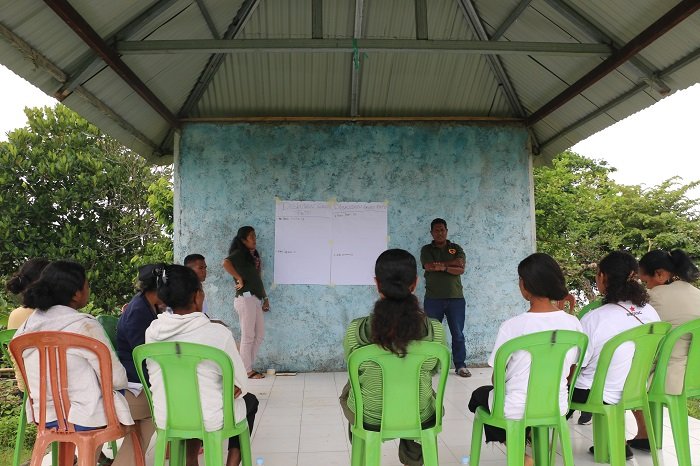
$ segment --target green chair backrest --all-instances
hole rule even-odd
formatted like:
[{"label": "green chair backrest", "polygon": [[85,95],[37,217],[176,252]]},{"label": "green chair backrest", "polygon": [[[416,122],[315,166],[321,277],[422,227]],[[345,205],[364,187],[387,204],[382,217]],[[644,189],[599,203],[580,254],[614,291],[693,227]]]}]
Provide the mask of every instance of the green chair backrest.
[{"label": "green chair backrest", "polygon": [[496,418],[504,418],[505,380],[507,362],[513,353],[520,351],[527,351],[531,357],[531,362],[526,403],[525,419],[536,424],[545,424],[554,423],[561,415],[559,400],[562,379],[565,371],[567,376],[571,367],[564,367],[566,355],[573,348],[578,348],[578,358],[572,384],[578,376],[588,343],[588,337],[584,333],[567,330],[549,330],[525,335],[509,340],[498,349],[495,357],[493,373],[494,393],[492,416]]},{"label": "green chair backrest", "polygon": [[677,342],[687,334],[690,338],[687,362],[684,381],[684,391],[687,396],[700,396],[700,371],[696,368],[700,367],[700,319],[695,319],[679,326],[666,335],[660,348],[650,392],[665,393],[665,383],[668,365],[673,349]]},{"label": "green chair backrest", "polygon": [[602,306],[603,304],[602,298],[597,298],[579,310],[577,314],[576,313],[576,317],[580,320],[589,312]]},{"label": "green chair backrest", "polygon": [[646,397],[648,379],[656,356],[661,343],[671,327],[671,323],[663,322],[655,322],[638,326],[623,332],[608,340],[602,348],[587,403],[603,404],[603,394],[608,370],[615,352],[621,345],[630,342],[634,344],[634,354],[629,373],[626,380],[620,402],[624,405],[628,404],[633,407],[640,407],[640,401]]},{"label": "green chair backrest", "polygon": [[234,395],[234,369],[229,355],[222,350],[205,345],[183,342],[158,342],[137,346],[133,351],[133,358],[139,377],[143,384],[150,406],[153,407],[152,393],[144,380],[143,363],[147,358],[160,366],[165,393],[167,414],[167,426],[156,426],[160,429],[166,429],[180,437],[187,438],[183,433],[190,432],[196,434],[189,438],[201,438],[198,434],[204,431],[197,368],[202,361],[211,361],[218,365],[222,374],[223,390],[223,430],[230,430],[235,426],[233,405]]},{"label": "green chair backrest", "polygon": [[110,315],[101,315],[97,317],[97,321],[101,324],[104,329],[106,334],[110,341],[113,349],[116,349],[116,340],[118,319],[116,316]]},{"label": "green chair backrest", "polygon": [[440,367],[440,375],[435,398],[435,426],[441,426],[443,399],[450,362],[449,348],[440,343],[424,341],[414,341],[407,347],[407,354],[402,358],[376,345],[369,345],[353,351],[348,358],[348,370],[355,401],[355,426],[364,426],[364,408],[359,379],[360,364],[370,361],[380,365],[382,376],[382,417],[380,430],[383,438],[408,438],[421,431],[421,423],[419,401],[420,396],[419,391],[421,366],[430,359],[438,359]]},{"label": "green chair backrest", "polygon": [[8,368],[12,366],[12,360],[9,353],[8,347],[9,343],[15,334],[17,329],[9,329],[0,331],[0,348],[4,357],[8,364]]}]

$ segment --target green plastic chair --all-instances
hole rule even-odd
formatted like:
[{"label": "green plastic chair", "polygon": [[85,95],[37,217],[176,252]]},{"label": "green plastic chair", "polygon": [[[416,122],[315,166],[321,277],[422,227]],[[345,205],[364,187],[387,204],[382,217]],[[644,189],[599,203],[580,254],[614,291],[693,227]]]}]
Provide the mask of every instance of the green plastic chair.
[{"label": "green plastic chair", "polygon": [[[658,457],[655,445],[654,431],[651,421],[647,390],[647,382],[656,356],[661,343],[671,327],[671,323],[655,322],[630,329],[610,339],[602,348],[588,399],[585,403],[572,402],[570,408],[593,413],[594,461],[598,463],[609,463],[613,466],[623,466],[626,460],[625,453],[625,427],[624,414],[625,410],[638,409],[642,410],[648,428],[652,457],[654,466],[658,466]],[[634,342],[635,350],[630,370],[625,383],[620,401],[613,405],[604,404],[603,397],[605,381],[612,358],[616,349],[626,342]]]},{"label": "green plastic chair", "polygon": [[[687,399],[700,397],[700,373],[697,369],[700,365],[700,318],[679,326],[668,334],[662,344],[653,377],[648,394],[654,433],[656,437],[656,445],[658,449],[662,449],[663,439],[663,406],[668,409],[679,466],[691,466],[691,460],[689,438]],[[690,335],[691,339],[688,351],[688,360],[686,368],[683,392],[678,395],[667,394],[665,388],[667,369],[672,350],[678,340],[685,335]]]},{"label": "green plastic chair", "polygon": [[[112,315],[101,315],[96,318],[103,328],[111,344],[112,349],[116,351],[116,341],[118,318]],[[117,453],[118,449],[117,443],[114,441],[109,444],[110,449],[112,452],[112,458],[115,458]]]},{"label": "green plastic chair", "polygon": [[[17,429],[14,454],[13,457],[13,466],[20,466],[20,456],[24,442],[27,422],[26,413],[26,403],[27,395],[25,390],[23,396],[22,405],[20,411],[20,416]],[[8,349],[9,343],[16,331],[15,329],[6,330],[0,331],[0,345],[5,358],[10,364],[12,361]],[[54,458],[53,463],[55,466],[56,462]]]},{"label": "green plastic chair", "polygon": [[101,325],[104,329],[106,334],[112,345],[112,349],[116,349],[116,342],[117,330],[118,318],[112,315],[101,315],[96,318]]},{"label": "green plastic chair", "polygon": [[[471,445],[471,464],[478,466],[480,459],[483,425],[486,424],[504,429],[506,433],[507,461],[508,466],[522,466],[525,452],[526,428],[531,426],[534,459],[537,465],[554,464],[554,458],[557,432],[561,443],[564,464],[574,466],[569,428],[565,415],[561,414],[559,399],[562,378],[570,369],[564,367],[566,355],[573,348],[578,348],[578,359],[572,381],[576,381],[588,344],[588,337],[584,333],[565,330],[551,330],[521,336],[508,341],[499,348],[496,354],[493,372],[493,381],[494,385],[492,413],[481,407],[476,410],[473,426]],[[504,416],[506,366],[511,355],[517,351],[527,351],[531,356],[531,363],[524,417],[520,420],[508,419]],[[549,440],[550,428],[553,434],[551,448]]]},{"label": "green plastic chair", "polygon": [[[424,462],[425,466],[438,466],[437,435],[442,431],[443,397],[450,365],[450,356],[448,348],[441,343],[422,341],[414,341],[407,347],[407,354],[402,358],[376,345],[369,345],[353,351],[348,358],[348,370],[350,383],[355,402],[355,421],[352,427],[352,449],[351,462],[352,466],[380,466],[381,443],[387,440],[401,438],[421,441]],[[364,407],[359,378],[359,371],[362,364],[372,361],[380,366],[382,375],[382,414],[381,425],[378,431],[366,430],[364,422]],[[435,398],[435,425],[423,428],[420,416],[419,401],[419,383],[422,364],[432,358],[438,360],[440,367],[439,378]]]},{"label": "green plastic chair", "polygon": [[[139,377],[143,384],[153,415],[153,402],[151,390],[144,381],[143,362],[148,358],[159,365],[165,389],[167,414],[166,425],[156,426],[157,437],[156,441],[154,466],[164,466],[166,446],[170,441],[170,465],[185,465],[185,439],[197,438],[203,441],[206,466],[223,466],[222,445],[230,437],[239,436],[242,461],[242,466],[252,466],[250,435],[246,418],[236,424],[234,412],[234,371],[231,359],[224,351],[205,345],[183,342],[160,342],[141,345],[133,349],[133,358]],[[219,431],[207,432],[204,427],[201,406],[197,367],[202,361],[211,361],[219,365],[223,378],[223,426]]]}]

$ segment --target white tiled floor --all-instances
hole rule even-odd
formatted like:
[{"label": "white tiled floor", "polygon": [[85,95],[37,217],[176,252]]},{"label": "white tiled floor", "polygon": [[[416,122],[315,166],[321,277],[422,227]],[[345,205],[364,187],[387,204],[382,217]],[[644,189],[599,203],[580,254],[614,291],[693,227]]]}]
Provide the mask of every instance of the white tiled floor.
[{"label": "white tiled floor", "polygon": [[[347,438],[347,425],[339,406],[338,397],[347,379],[346,373],[307,373],[294,376],[274,376],[252,381],[252,391],[259,398],[260,406],[252,436],[253,464],[256,458],[263,458],[265,466],[350,466],[350,444]],[[451,373],[448,379],[445,400],[446,413],[443,420],[443,431],[439,437],[440,466],[461,465],[461,457],[470,455],[470,444],[473,415],[467,410],[467,403],[473,389],[490,382],[491,369],[472,369],[472,378],[461,378]],[[587,449],[593,444],[591,426],[580,426],[575,423],[576,414],[571,422],[575,464],[583,466],[595,464]],[[505,465],[505,448],[500,445],[489,444],[482,447],[482,466]],[[691,418],[690,426],[691,446],[694,465],[700,466],[700,421]],[[665,447],[660,457],[663,466],[677,465],[670,428],[666,423],[665,430]],[[400,466],[397,451],[398,441],[384,443],[382,465]],[[652,465],[651,455],[635,450],[635,457],[626,464],[643,466]],[[634,435],[636,427],[632,415],[628,414],[628,439]]]},{"label": "white tiled floor", "polygon": [[[347,437],[347,424],[339,406],[338,397],[347,380],[346,373],[307,373],[294,376],[270,376],[260,380],[252,380],[252,392],[259,398],[260,404],[252,436],[253,465],[261,457],[265,466],[350,466],[350,444]],[[469,456],[473,416],[467,409],[468,400],[474,388],[490,383],[490,369],[472,369],[472,378],[462,378],[450,373],[445,398],[445,415],[443,419],[443,431],[439,437],[440,466],[453,466],[461,464],[462,457]],[[587,450],[592,444],[592,426],[580,426],[575,423],[577,412],[571,422],[572,441],[576,466],[596,465]],[[481,466],[506,465],[505,447],[499,444],[482,445]],[[665,421],[664,436],[664,451],[659,455],[663,466],[677,466],[677,462],[669,424]],[[690,440],[693,466],[700,466],[700,420],[690,418]],[[397,451],[398,441],[383,444],[382,466],[400,466]],[[649,466],[653,464],[650,454],[635,451],[635,457],[626,465]],[[632,414],[627,413],[628,438],[634,437],[636,426]],[[557,464],[563,464],[559,457]],[[202,456],[199,463],[204,464]]]}]

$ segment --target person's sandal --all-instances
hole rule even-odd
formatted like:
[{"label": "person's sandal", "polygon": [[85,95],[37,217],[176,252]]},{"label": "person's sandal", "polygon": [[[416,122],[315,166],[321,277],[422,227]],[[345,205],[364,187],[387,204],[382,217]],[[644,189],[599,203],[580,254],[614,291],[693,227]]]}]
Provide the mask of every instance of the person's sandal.
[{"label": "person's sandal", "polygon": [[254,370],[248,374],[248,378],[251,379],[261,379],[265,377],[264,374],[262,374]]},{"label": "person's sandal", "polygon": [[[628,460],[632,459],[634,455],[629,446],[630,445],[625,444],[625,454],[626,460]],[[594,448],[592,445],[589,449],[589,453],[594,454]]]},{"label": "person's sandal", "polygon": [[466,367],[461,367],[456,371],[459,376],[464,377],[471,377],[472,374],[471,373]]},{"label": "person's sandal", "polygon": [[649,439],[638,438],[634,438],[627,441],[627,444],[632,448],[645,452],[651,452],[650,446]]}]

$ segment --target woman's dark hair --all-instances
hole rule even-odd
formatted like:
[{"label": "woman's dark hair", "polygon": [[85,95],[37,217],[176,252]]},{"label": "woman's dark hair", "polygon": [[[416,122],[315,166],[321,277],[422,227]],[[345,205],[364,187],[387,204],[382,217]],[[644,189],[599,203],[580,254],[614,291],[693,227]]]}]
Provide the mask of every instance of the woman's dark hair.
[{"label": "woman's dark hair", "polygon": [[42,258],[34,258],[25,262],[22,266],[6,283],[6,289],[13,294],[21,294],[27,287],[38,279],[42,271],[50,262],[49,260]]},{"label": "woman's dark hair", "polygon": [[[229,248],[228,255],[230,256],[237,250],[248,251],[247,247],[242,243],[254,229],[252,226],[244,226],[240,227],[236,235],[232,241]],[[253,261],[254,260],[251,254],[245,254],[246,260]],[[253,253],[255,257],[259,257],[259,254],[256,249]]]},{"label": "woman's dark hair", "polygon": [[157,288],[156,270],[165,267],[165,263],[157,263],[155,264],[149,264],[139,267],[138,272],[138,276],[136,284],[136,289],[143,293],[156,290]]},{"label": "woman's dark hair", "polygon": [[417,267],[415,257],[403,249],[391,249],[382,253],[378,258],[375,265],[375,274],[378,284],[378,288],[383,297],[375,303],[371,318],[371,341],[389,351],[401,356],[405,355],[409,343],[414,340],[419,340],[425,336],[425,325],[426,317],[410,287],[414,284],[417,277]]},{"label": "woman's dark hair", "polygon": [[82,290],[85,284],[86,278],[85,270],[83,266],[74,262],[61,260],[52,262],[44,268],[38,280],[33,283],[24,291],[23,298],[23,304],[27,307],[43,311],[55,305],[61,305],[68,306],[71,302],[76,292]]},{"label": "woman's dark hair", "polygon": [[640,268],[648,275],[653,275],[657,270],[662,269],[667,271],[681,280],[687,282],[693,282],[700,278],[700,272],[689,256],[683,250],[677,249],[669,252],[661,250],[654,250],[647,253],[640,259],[639,264]]},{"label": "woman's dark hair", "polygon": [[523,286],[527,291],[535,296],[547,298],[551,300],[560,300],[567,296],[569,292],[566,286],[564,275],[558,263],[550,256],[544,253],[534,253],[522,260],[518,266],[518,275],[523,281]]},{"label": "woman's dark hair", "polygon": [[636,260],[630,253],[622,251],[616,251],[610,253],[601,260],[598,267],[599,272],[605,275],[605,294],[603,298],[603,304],[616,303],[622,301],[629,301],[638,306],[642,306],[649,302],[649,297],[645,288],[637,281],[637,274],[639,270],[639,266]]},{"label": "woman's dark hair", "polygon": [[186,308],[193,302],[193,296],[197,291],[201,289],[201,284],[196,274],[191,268],[181,265],[174,264],[155,268],[155,272],[157,283],[157,295],[167,306],[174,310]]}]

